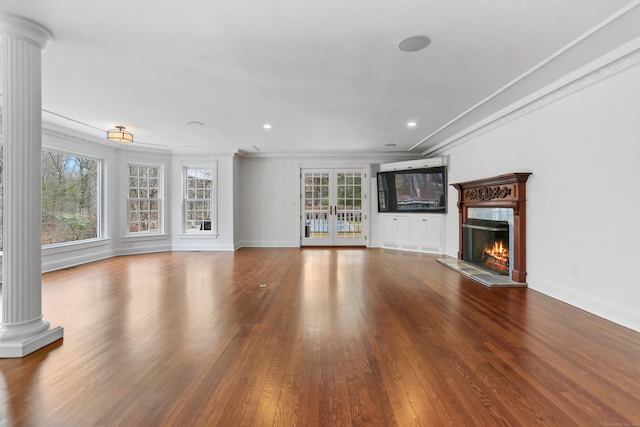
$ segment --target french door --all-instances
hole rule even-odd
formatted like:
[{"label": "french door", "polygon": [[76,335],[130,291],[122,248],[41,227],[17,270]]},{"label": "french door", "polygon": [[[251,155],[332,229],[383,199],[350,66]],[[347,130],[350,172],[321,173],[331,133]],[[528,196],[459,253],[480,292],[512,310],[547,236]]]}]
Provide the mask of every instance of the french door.
[{"label": "french door", "polygon": [[301,174],[301,245],[328,246],[364,246],[366,242],[365,226],[366,214],[366,174],[364,169],[302,169]]}]

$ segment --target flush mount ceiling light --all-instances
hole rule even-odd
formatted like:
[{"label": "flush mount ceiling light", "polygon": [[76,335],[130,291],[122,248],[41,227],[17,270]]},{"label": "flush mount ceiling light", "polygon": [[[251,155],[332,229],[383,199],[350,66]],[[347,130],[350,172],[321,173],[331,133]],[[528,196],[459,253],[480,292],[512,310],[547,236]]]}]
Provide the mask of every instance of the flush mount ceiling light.
[{"label": "flush mount ceiling light", "polygon": [[266,129],[270,129],[272,128],[271,124],[264,124],[263,128]]},{"label": "flush mount ceiling light", "polygon": [[127,127],[119,125],[112,129],[107,131],[107,139],[111,141],[125,143],[129,143],[133,142],[133,135],[129,132],[125,130]]},{"label": "flush mount ceiling light", "polygon": [[417,126],[417,123],[415,121],[411,121],[407,123],[407,127],[412,128]]},{"label": "flush mount ceiling light", "polygon": [[406,52],[413,52],[421,50],[427,47],[431,42],[430,38],[424,35],[414,35],[404,39],[399,42],[398,47],[401,51]]}]

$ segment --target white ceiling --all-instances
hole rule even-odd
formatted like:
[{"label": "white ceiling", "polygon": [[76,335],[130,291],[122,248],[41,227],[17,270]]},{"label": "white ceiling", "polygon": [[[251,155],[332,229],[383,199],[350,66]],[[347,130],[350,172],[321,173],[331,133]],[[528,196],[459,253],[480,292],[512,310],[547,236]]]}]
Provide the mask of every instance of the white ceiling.
[{"label": "white ceiling", "polygon": [[[321,0],[224,0],[165,2],[145,0],[2,0],[0,11],[28,18],[47,28],[55,38],[43,56],[43,118],[103,138],[107,129],[122,124],[133,133],[137,143],[182,150],[203,149],[219,152],[235,151],[260,152],[410,151],[418,154],[482,118],[640,34],[638,14],[619,19],[620,29],[601,32],[567,52],[563,60],[555,59],[503,91],[495,93],[626,6],[634,8],[639,1],[619,0],[420,0]],[[418,33],[431,37],[431,44],[425,50],[409,53],[398,50],[399,40]],[[187,127],[187,121],[203,121],[204,127]],[[410,130],[405,124],[413,119],[418,125]],[[271,130],[262,129],[265,122],[273,125]]]}]

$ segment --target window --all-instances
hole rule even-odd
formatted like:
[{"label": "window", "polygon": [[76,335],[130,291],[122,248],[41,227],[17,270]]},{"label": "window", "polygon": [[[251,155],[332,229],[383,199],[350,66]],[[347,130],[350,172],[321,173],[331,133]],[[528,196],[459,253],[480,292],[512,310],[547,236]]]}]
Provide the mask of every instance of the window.
[{"label": "window", "polygon": [[128,233],[157,233],[161,232],[161,218],[162,170],[160,166],[128,164]]},{"label": "window", "polygon": [[185,184],[184,193],[184,203],[185,231],[190,232],[215,232],[215,221],[213,221],[213,180],[214,172],[213,168],[206,168],[184,167],[184,180]]},{"label": "window", "polygon": [[[0,251],[4,250],[3,249],[3,198],[4,200],[3,193],[4,189],[3,188],[3,151],[2,138],[0,138]],[[1,133],[1,128],[0,131]]]},{"label": "window", "polygon": [[42,245],[90,239],[99,237],[99,217],[98,213],[99,199],[99,177],[100,161],[73,154],[43,150],[42,155]]}]

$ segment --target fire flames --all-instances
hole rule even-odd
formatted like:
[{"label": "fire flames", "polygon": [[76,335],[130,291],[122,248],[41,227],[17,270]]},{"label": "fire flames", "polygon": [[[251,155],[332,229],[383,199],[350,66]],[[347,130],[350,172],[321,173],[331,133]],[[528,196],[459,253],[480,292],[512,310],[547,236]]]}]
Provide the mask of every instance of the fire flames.
[{"label": "fire flames", "polygon": [[508,272],[509,268],[509,253],[508,246],[501,241],[494,241],[493,244],[486,247],[483,252],[483,258],[485,263],[498,270],[504,270]]}]

